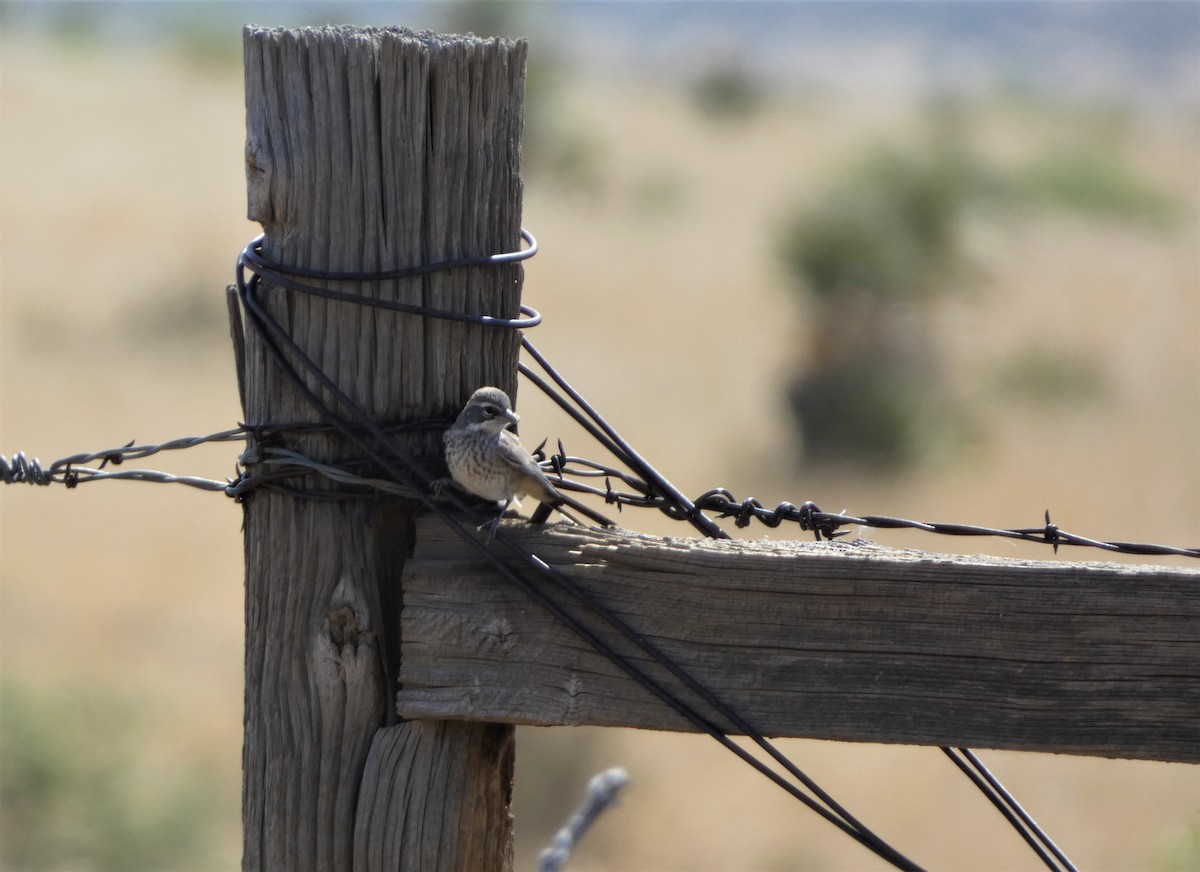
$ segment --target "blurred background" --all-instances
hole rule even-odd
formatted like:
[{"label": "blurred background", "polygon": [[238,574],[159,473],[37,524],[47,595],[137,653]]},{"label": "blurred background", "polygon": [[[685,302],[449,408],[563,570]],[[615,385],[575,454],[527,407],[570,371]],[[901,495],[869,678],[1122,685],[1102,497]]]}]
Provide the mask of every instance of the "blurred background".
[{"label": "blurred background", "polygon": [[[574,384],[687,494],[719,486],[768,502],[814,500],[825,509],[1002,526],[1037,526],[1046,507],[1064,528],[1096,537],[1200,545],[1200,4],[1184,3],[237,4],[2,3],[0,7],[0,452],[54,457],[228,429],[240,418],[223,298],[236,254],[258,228],[245,220],[241,26],[352,23],[530,38],[523,221],[543,245],[526,272],[525,299],[547,317],[532,337]],[[243,615],[240,509],[223,497],[182,488],[117,482],[78,488],[0,490],[0,864],[6,869],[233,869],[239,865]],[[634,778],[624,800],[586,839],[572,870],[879,869],[874,858],[704,738],[634,731],[520,729],[516,813],[519,867],[527,869],[595,770],[620,763]],[[1200,770],[1189,766],[993,752],[981,755],[1082,869],[1200,869]],[[799,765],[898,848],[933,869],[1035,869],[1038,861],[937,749],[790,741],[781,744]],[[1100,559],[1103,554],[867,531],[880,544],[1052,560]],[[526,443],[561,437],[577,453],[590,453],[548,402],[526,389],[520,404]],[[235,445],[155,457],[145,466],[218,479],[234,473]],[[647,532],[685,534],[660,517],[625,512],[622,523]]]}]

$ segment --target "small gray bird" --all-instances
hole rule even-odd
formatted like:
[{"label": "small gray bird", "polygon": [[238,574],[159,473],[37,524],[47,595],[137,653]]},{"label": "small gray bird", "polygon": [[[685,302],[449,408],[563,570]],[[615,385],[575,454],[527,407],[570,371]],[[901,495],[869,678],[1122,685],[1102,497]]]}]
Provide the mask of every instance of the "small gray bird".
[{"label": "small gray bird", "polygon": [[482,387],[474,392],[454,423],[443,435],[446,460],[452,479],[463,489],[483,499],[504,503],[501,515],[515,499],[529,495],[545,505],[557,507],[566,504],[600,524],[610,527],[611,521],[558,491],[509,427],[519,421],[507,395],[497,387]]}]

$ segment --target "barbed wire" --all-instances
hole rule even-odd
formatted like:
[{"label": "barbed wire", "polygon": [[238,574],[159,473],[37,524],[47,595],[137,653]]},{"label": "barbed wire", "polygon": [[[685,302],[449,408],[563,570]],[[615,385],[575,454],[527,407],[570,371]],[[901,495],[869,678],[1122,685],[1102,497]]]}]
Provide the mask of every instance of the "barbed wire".
[{"label": "barbed wire", "polygon": [[[64,485],[70,489],[90,480],[122,479],[187,485],[242,500],[255,489],[267,488],[319,499],[356,499],[380,493],[416,500],[437,514],[498,570],[658,698],[818,814],[898,868],[920,868],[864,826],[736,712],[580,587],[498,529],[490,537],[525,563],[525,572],[544,577],[635,645],[772,758],[796,784],[734,742],[709,717],[612,648],[606,639],[589,630],[565,607],[492,552],[448,511],[428,464],[401,451],[387,428],[369,418],[301,349],[256,297],[265,279],[277,288],[406,313],[508,329],[533,327],[542,319],[535,310],[520,305],[520,318],[464,314],[350,294],[299,282],[299,278],[366,282],[468,266],[505,265],[533,255],[537,246],[532,236],[522,230],[527,249],[498,255],[461,259],[383,273],[338,273],[290,268],[265,258],[260,236],[243,250],[236,273],[238,295],[253,327],[258,330],[275,361],[328,424],[248,426],[151,445],[134,444],[62,458],[46,466],[20,452],[11,461],[0,455],[0,478],[5,484]],[[557,454],[547,457],[540,446],[537,454],[562,489],[593,494],[618,507],[653,508],[714,538],[729,538],[706,512],[745,528],[755,520],[773,528],[791,521],[820,540],[847,535],[849,526],[910,529],[947,535],[1004,537],[1053,545],[1079,545],[1132,554],[1200,557],[1200,549],[1127,542],[1108,542],[1064,532],[1045,515],[1044,527],[1002,529],[972,525],[921,522],[886,516],[823,512],[813,503],[780,503],[771,509],[752,497],[740,501],[726,488],[714,488],[690,501],[633,449],[553,368],[524,336],[521,344],[543,368],[557,389],[523,363],[519,369],[631,471],[567,454],[560,440]],[[222,481],[149,470],[109,470],[127,461],[208,442],[246,441],[235,468],[236,476]],[[1072,865],[967,749],[944,749],[961,768],[978,770],[974,782],[1001,810],[1050,868],[1073,870]],[[284,436],[316,429],[339,434],[365,453],[362,460],[319,462],[282,443]],[[449,507],[472,517],[471,506],[449,488]],[[328,404],[303,378],[306,371],[332,399]],[[397,426],[444,428],[448,422],[429,420]],[[332,486],[324,489],[303,486],[315,476]],[[603,479],[603,489],[586,482]]]},{"label": "barbed wire", "polygon": [[[137,445],[132,441],[116,448],[77,454],[54,461],[48,466],[43,466],[37,458],[29,459],[24,452],[18,452],[11,460],[0,454],[0,481],[6,484],[25,483],[38,486],[61,484],[70,489],[91,481],[118,479],[179,484],[210,491],[226,491],[231,482],[188,476],[178,476],[154,470],[135,470],[105,471],[106,466],[118,466],[131,459],[138,459],[166,451],[190,448],[206,443],[245,440],[247,431],[244,426],[203,436],[184,437],[153,445]],[[85,465],[100,460],[100,465],[94,469]]]},{"label": "barbed wire", "polygon": [[[206,491],[218,491],[239,500],[257,488],[284,490],[297,495],[323,499],[360,497],[365,492],[375,491],[410,498],[415,495],[412,488],[398,482],[354,473],[353,467],[362,463],[329,464],[317,461],[295,450],[272,444],[286,434],[327,433],[336,431],[331,425],[299,423],[274,425],[246,425],[205,435],[183,437],[156,444],[136,444],[133,440],[119,447],[71,455],[46,465],[20,451],[10,459],[0,454],[0,483],[42,486],[60,484],[70,489],[89,482],[104,480],[128,480],[165,484],[179,484]],[[144,458],[161,452],[191,448],[205,443],[246,442],[248,446],[237,459],[234,477],[218,480],[145,469],[106,470],[110,466],[120,466],[128,460]],[[305,490],[280,484],[283,480],[310,473],[355,490],[342,492]],[[450,423],[442,419],[424,419],[382,427],[385,432],[392,433],[422,429],[443,429]],[[100,461],[96,468],[82,465]]]},{"label": "barbed wire", "polygon": [[[1051,546],[1056,553],[1060,546],[1090,547],[1117,553],[1147,556],[1179,556],[1200,558],[1200,549],[1130,541],[1107,541],[1068,532],[1052,522],[1049,510],[1044,511],[1045,524],[1037,527],[1001,528],[959,523],[919,521],[884,515],[855,515],[844,512],[824,512],[811,500],[797,505],[784,501],[770,509],[754,497],[739,500],[726,488],[714,488],[692,500],[697,509],[713,513],[719,518],[733,518],[736,527],[745,528],[755,520],[774,529],[788,522],[797,524],[801,530],[813,533],[816,539],[832,539],[849,534],[853,526],[886,529],[905,529],[950,536],[1007,538]],[[619,469],[584,458],[567,455],[560,441],[558,454],[546,458],[540,447],[546,468],[557,475],[565,488],[602,497],[609,505],[654,508],[678,520],[680,513],[671,501],[657,494],[645,483]],[[602,489],[564,479],[568,475],[584,478],[604,477],[606,486]],[[612,488],[612,479],[617,479],[633,491],[622,491]]]},{"label": "barbed wire", "polygon": [[[356,499],[373,492],[409,499],[417,497],[413,486],[354,470],[363,462],[322,463],[290,448],[269,444],[286,433],[331,431],[327,424],[239,426],[207,435],[183,437],[156,444],[136,444],[132,441],[121,446],[63,457],[46,466],[20,451],[10,459],[0,454],[0,479],[4,484],[63,485],[68,488],[99,480],[123,480],[182,485],[206,491],[220,492],[239,500],[259,487],[319,499]],[[852,528],[903,529],[948,536],[1004,538],[1051,546],[1056,553],[1060,546],[1087,547],[1126,555],[1200,557],[1200,547],[1183,547],[1135,541],[1104,540],[1067,531],[1053,522],[1047,509],[1041,526],[1002,528],[953,522],[929,522],[884,515],[823,511],[811,500],[797,505],[783,500],[772,508],[753,497],[739,499],[727,488],[712,488],[689,502],[696,510],[734,521],[737,528],[746,528],[756,521],[774,529],[791,522],[821,541],[851,534]],[[619,468],[567,453],[560,439],[556,454],[546,455],[544,442],[533,453],[561,489],[596,496],[621,510],[626,507],[655,509],[675,520],[687,520],[690,513],[640,479]],[[239,456],[233,477],[219,480],[147,469],[110,469],[132,460],[209,443],[248,441],[250,446]],[[310,490],[286,482],[304,475],[316,475],[342,490]],[[444,419],[431,419],[387,427],[391,431],[445,428]],[[605,480],[603,489],[585,483],[598,478]],[[614,480],[629,490],[613,487]]]},{"label": "barbed wire", "polygon": [[[549,564],[494,524],[485,542],[462,521],[477,516],[452,487],[441,489],[449,498],[449,507],[434,498],[435,472],[388,436],[366,410],[356,402],[318,365],[262,303],[259,293],[270,292],[257,272],[247,280],[246,271],[255,269],[248,254],[251,245],[239,260],[235,275],[237,291],[250,328],[255,329],[272,361],[317,414],[378,465],[392,479],[413,484],[418,500],[503,578],[512,583],[654,696],[820,816],[897,868],[915,870],[920,868],[854,817],[737,712],[655,646],[636,629],[557,568]],[[700,708],[646,671],[644,667],[612,647],[613,639],[623,637],[704,703]],[[705,711],[725,719],[787,772],[786,776],[738,744]],[[676,500],[682,511],[689,505],[650,465],[642,462],[630,467],[644,470],[643,480],[654,481],[662,494]],[[602,621],[607,629],[601,635],[579,619],[579,607]],[[514,329],[515,323],[487,316],[473,316],[481,326]],[[706,517],[695,511],[689,519],[696,525],[713,531],[710,535],[726,535]],[[638,456],[605,424],[605,430],[626,460]],[[284,290],[324,296],[323,290],[312,285],[282,285]],[[446,317],[445,311],[412,306],[403,311],[435,318]],[[585,408],[592,411],[551,368],[547,370]],[[375,274],[350,274],[355,281],[372,281]],[[376,305],[372,297],[351,298],[363,305]],[[309,277],[327,279],[331,274],[309,270]],[[490,546],[493,541],[510,559],[504,559]],[[465,261],[446,262],[436,268],[450,268]],[[464,263],[479,264],[481,259],[471,258]]]},{"label": "barbed wire", "polygon": [[[43,467],[20,452],[10,461],[0,455],[0,477],[5,483],[62,484],[70,488],[87,481],[120,478],[152,482],[182,484],[227,495],[239,500],[255,489],[275,489],[312,499],[355,499],[378,493],[430,502],[430,495],[419,490],[405,477],[383,477],[356,472],[366,461],[331,463],[317,461],[296,450],[271,443],[289,432],[319,432],[346,428],[316,424],[252,427],[245,425],[205,436],[185,437],[154,445],[136,445],[132,441],[116,448],[73,455]],[[849,533],[847,526],[910,529],[955,536],[993,536],[1053,545],[1079,545],[1132,554],[1200,557],[1200,550],[1142,543],[1106,542],[1070,533],[1052,523],[1047,510],[1044,527],[1004,529],[972,525],[921,522],[887,516],[823,512],[810,500],[798,506],[785,501],[770,509],[754,498],[739,500],[726,488],[711,489],[692,501],[659,490],[632,473],[589,459],[568,454],[560,439],[556,454],[546,456],[543,442],[533,453],[561,489],[597,496],[618,507],[653,508],[676,520],[697,521],[706,511],[733,520],[740,529],[758,521],[772,528],[791,522],[815,536],[831,540]],[[236,477],[222,481],[144,470],[105,471],[106,467],[165,451],[191,448],[208,442],[246,441],[249,445],[238,458]],[[1050,869],[1073,870],[1074,866],[968,748],[942,749],[977,785]],[[829,813],[804,797],[805,804],[900,868],[918,868],[872,833],[767,743],[765,749],[835,811]],[[722,736],[709,731],[730,749],[783,787],[781,778]],[[332,490],[305,488],[285,483],[292,478],[315,475],[340,488]],[[432,419],[392,426],[391,430],[446,427],[446,420]],[[622,442],[609,427],[602,436],[620,450]],[[691,682],[671,664],[663,664],[687,684]],[[584,482],[603,478],[603,490]],[[603,640],[589,640],[604,652]],[[98,469],[79,465],[100,461]],[[657,474],[649,464],[643,464],[653,478]],[[613,488],[614,479],[629,490]]]},{"label": "barbed wire", "polygon": [[[552,386],[522,363],[519,370],[534,383],[634,474],[628,475],[616,469],[611,470],[645,497],[661,497],[665,503],[659,508],[679,520],[686,520],[710,538],[728,538],[728,534],[712,522],[697,505],[682,495],[599,414],[535,348],[527,337],[522,337],[522,346],[534,358],[557,387]],[[1076,868],[987,768],[969,749],[941,747],[957,765],[965,768],[973,783],[998,810],[1052,872],[1077,872]],[[798,798],[898,868],[919,868],[915,863],[863,826],[759,733],[739,718],[731,721],[824,803],[832,815],[802,796]],[[684,682],[718,711],[729,708],[692,679]],[[604,465],[589,461],[585,465],[589,475],[606,474]],[[606,499],[612,496],[611,478],[605,477]],[[753,757],[745,761],[764,771]],[[685,679],[674,667],[671,673]],[[963,762],[964,755],[970,755],[969,764]],[[727,739],[714,730],[713,736]],[[559,442],[560,455],[566,454]],[[561,471],[564,462],[557,463]]]}]

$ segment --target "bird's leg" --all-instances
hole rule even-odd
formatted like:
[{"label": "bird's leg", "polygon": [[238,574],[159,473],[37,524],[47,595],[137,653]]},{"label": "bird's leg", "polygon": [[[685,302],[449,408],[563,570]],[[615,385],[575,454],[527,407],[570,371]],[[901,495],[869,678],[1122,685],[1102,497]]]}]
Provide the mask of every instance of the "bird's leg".
[{"label": "bird's leg", "polygon": [[497,530],[509,507],[514,500],[511,496],[503,505],[496,516],[491,520],[480,526],[477,530],[482,531],[487,530],[489,543],[495,535]]}]

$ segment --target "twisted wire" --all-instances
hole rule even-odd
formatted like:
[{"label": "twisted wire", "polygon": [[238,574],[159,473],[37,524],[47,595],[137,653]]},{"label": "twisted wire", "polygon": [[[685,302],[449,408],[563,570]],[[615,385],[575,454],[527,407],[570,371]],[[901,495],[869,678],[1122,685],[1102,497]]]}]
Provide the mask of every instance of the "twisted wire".
[{"label": "twisted wire", "polygon": [[[258,331],[273,361],[327,422],[339,430],[395,479],[413,484],[419,500],[493,567],[649,691],[797,799],[897,868],[916,869],[920,868],[848,814],[749,725],[738,726],[819,797],[824,806],[733,741],[724,731],[596,634],[531,579],[536,575],[575,599],[689,687],[697,691],[716,713],[737,725],[746,724],[735,712],[716,698],[628,624],[563,574],[497,528],[492,538],[524,564],[528,577],[500,558],[427,492],[434,481],[430,472],[385,435],[367,414],[305,353],[257,299],[262,279],[257,273],[247,281],[241,259],[236,275],[238,292],[252,326]],[[450,502],[470,517],[468,507],[462,504],[449,488]],[[354,424],[364,429],[366,434],[354,432]],[[667,485],[666,496],[678,494]],[[303,374],[315,381],[314,387]]]},{"label": "twisted wire", "polygon": [[[1078,872],[1074,865],[973,752],[965,748],[954,749],[944,746],[940,749],[955,762],[987,799],[998,809],[1013,828],[1052,872]],[[534,356],[560,386],[576,399],[580,407],[618,448],[612,452],[646,480],[625,475],[613,467],[611,473],[640,492],[640,497],[632,497],[643,505],[657,504],[660,509],[677,519],[686,519],[703,529],[696,519],[702,518],[703,497],[693,504],[668,485],[663,486],[664,479],[635,452],[628,448],[611,427],[566,384],[544,358],[534,352]],[[785,757],[755,732],[751,733],[743,721],[733,720],[735,724],[848,823],[860,830],[862,826]],[[746,526],[756,507],[763,508],[756,500],[748,500],[737,513],[739,526]],[[577,461],[583,475],[592,477],[605,474],[605,466],[592,461]],[[885,842],[879,847],[866,843],[899,868],[912,862],[903,856],[890,857],[881,850],[893,851]],[[719,711],[720,707],[704,687],[697,688],[684,676],[676,676]],[[548,462],[561,475],[569,462],[560,440],[559,457]],[[799,510],[810,526],[819,512],[813,503],[807,503]],[[826,528],[826,538],[844,533],[818,519]],[[606,499],[616,499],[610,480],[606,477]],[[534,379],[536,384],[558,401],[552,390],[543,381]],[[784,511],[782,506],[773,514],[776,524],[781,523]],[[533,351],[532,346],[525,340],[525,349]],[[525,367],[522,372],[529,377],[532,373]],[[1045,522],[1050,526],[1048,511]],[[817,527],[817,540],[822,536]],[[571,413],[579,421],[581,416]]]},{"label": "twisted wire", "polygon": [[[542,446],[533,452],[561,489],[597,496],[620,511],[625,507],[657,509],[675,520],[694,521],[698,513],[711,512],[719,518],[732,518],[741,529],[756,521],[774,529],[790,522],[819,539],[833,539],[851,533],[847,527],[912,530],[947,536],[1004,538],[1051,546],[1056,553],[1060,546],[1088,547],[1127,555],[1200,557],[1200,547],[1186,547],[1125,540],[1103,540],[1067,531],[1051,521],[1048,509],[1042,526],[1004,528],[949,522],[930,522],[883,515],[822,511],[815,503],[806,500],[799,505],[784,501],[770,508],[752,496],[740,500],[727,488],[709,489],[682,507],[636,475],[594,460],[567,454],[560,440],[557,453],[546,455]],[[280,436],[284,433],[331,429],[326,425],[288,425],[243,426],[211,434],[178,438],[156,444],[133,444],[71,455],[46,465],[22,451],[10,457],[0,454],[0,483],[45,486],[59,484],[71,488],[91,481],[122,480],[183,485],[240,499],[255,488],[277,486],[278,480],[310,472],[319,474],[331,482],[411,498],[413,490],[383,478],[358,475],[345,466],[320,463],[297,452],[264,447],[240,456],[237,476],[223,481],[150,469],[105,469],[162,452],[190,448],[201,444]],[[444,428],[446,421],[431,420],[387,428],[391,431],[416,427]],[[598,488],[585,481],[603,478],[606,486]],[[613,488],[614,479],[629,490]],[[99,467],[83,466],[100,460]]]},{"label": "twisted wire", "polygon": [[506,253],[450,259],[421,265],[371,272],[347,272],[310,269],[284,265],[261,254],[266,234],[259,235],[245,247],[237,261],[236,276],[238,288],[246,288],[249,283],[245,275],[247,268],[253,272],[254,288],[261,287],[264,281],[279,288],[329,299],[409,314],[482,326],[512,329],[525,329],[537,326],[543,321],[540,313],[525,304],[520,305],[521,318],[507,318],[483,314],[473,314],[378,298],[341,291],[297,281],[295,277],[339,281],[376,282],[425,275],[440,271],[470,267],[493,267],[521,262],[536,255],[539,244],[530,232],[522,228],[520,234],[526,248]]},{"label": "twisted wire", "polygon": [[[811,500],[798,505],[785,501],[771,508],[752,497],[739,500],[728,488],[713,488],[696,497],[691,504],[700,510],[714,513],[718,518],[732,518],[737,527],[744,528],[757,521],[772,529],[794,522],[804,532],[812,532],[817,540],[832,539],[849,534],[852,526],[886,529],[909,529],[939,535],[1006,538],[1051,546],[1055,552],[1062,546],[1090,547],[1116,553],[1147,556],[1177,556],[1200,558],[1200,548],[1118,540],[1106,541],[1069,532],[1051,521],[1049,510],[1045,512],[1043,525],[1036,527],[1000,528],[969,524],[920,521],[884,515],[854,515],[843,512],[824,512]],[[576,492],[593,494],[618,507],[655,508],[677,521],[686,517],[676,504],[660,495],[646,482],[620,469],[592,460],[567,454],[559,442],[559,453],[545,459],[546,468],[557,476],[556,485]],[[563,477],[584,479],[605,478],[605,488],[600,488]],[[630,489],[618,490],[612,487],[613,478]]]},{"label": "twisted wire", "polygon": [[[220,481],[192,476],[180,476],[155,470],[138,469],[114,471],[105,470],[109,466],[119,466],[127,460],[143,458],[164,451],[185,449],[209,442],[223,442],[245,439],[246,428],[239,427],[203,436],[183,437],[152,445],[137,445],[132,441],[119,447],[77,454],[54,461],[48,466],[43,466],[37,458],[30,460],[23,452],[19,452],[10,460],[0,454],[0,481],[6,484],[24,483],[41,486],[60,484],[73,488],[86,482],[102,480],[131,480],[148,482],[181,484],[207,491],[226,491],[230,481]],[[81,465],[100,461],[100,465],[94,468]]]},{"label": "twisted wire", "polygon": [[[920,868],[862,825],[739,716],[581,588],[498,530],[495,539],[524,561],[528,570],[546,577],[626,637],[756,743],[826,805],[822,806],[736,744],[715,724],[611,648],[560,605],[485,548],[428,489],[434,478],[424,465],[399,451],[386,435],[396,429],[444,428],[448,422],[432,420],[383,427],[370,419],[311,361],[258,303],[256,293],[264,281],[286,290],[405,313],[508,329],[535,327],[542,319],[536,310],[521,304],[519,319],[454,312],[331,290],[297,281],[296,277],[340,281],[380,281],[448,269],[514,263],[536,254],[537,241],[524,230],[520,231],[527,248],[505,254],[459,259],[376,273],[343,273],[287,267],[263,256],[261,235],[246,246],[237,264],[237,285],[244,307],[277,362],[323,415],[326,424],[241,426],[205,436],[185,437],[154,445],[133,444],[66,457],[45,466],[21,452],[9,459],[0,455],[0,481],[6,484],[63,485],[69,488],[88,481],[118,479],[181,484],[241,499],[258,487],[323,499],[358,498],[375,492],[417,500],[436,513],[501,572],[668,705],[826,819],[899,868]],[[847,535],[851,526],[917,530],[940,535],[998,537],[1058,546],[1071,545],[1135,555],[1200,557],[1200,549],[1124,541],[1105,541],[1068,532],[1053,523],[1047,510],[1043,526],[1016,528],[926,522],[888,516],[823,512],[810,500],[797,505],[784,501],[771,508],[752,497],[739,500],[726,488],[714,488],[690,500],[639,455],[524,337],[522,346],[549,376],[549,382],[523,363],[519,369],[619,460],[629,470],[567,454],[560,440],[557,453],[547,456],[540,445],[535,454],[561,489],[598,496],[616,507],[654,508],[714,539],[729,537],[706,513],[732,520],[741,529],[756,521],[772,528],[793,522],[819,540]],[[1000,810],[1050,869],[1074,870],[1074,866],[969,749],[941,748]],[[248,440],[234,478],[222,481],[142,469],[110,470],[126,461],[207,443]],[[275,443],[286,435],[315,430],[340,433],[364,450],[365,459],[334,464],[320,462]],[[347,414],[336,413],[299,374],[305,368]],[[314,475],[335,486],[333,490],[307,491],[287,481]],[[470,517],[474,508],[449,491],[449,506]],[[385,476],[354,471],[369,462]],[[587,483],[603,478],[603,489]]]}]

